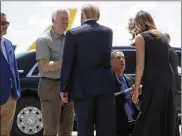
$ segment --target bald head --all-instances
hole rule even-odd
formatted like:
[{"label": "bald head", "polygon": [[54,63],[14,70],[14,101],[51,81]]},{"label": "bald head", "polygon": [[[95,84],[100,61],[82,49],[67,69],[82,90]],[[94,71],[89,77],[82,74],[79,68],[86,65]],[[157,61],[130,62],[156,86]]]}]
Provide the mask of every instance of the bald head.
[{"label": "bald head", "polygon": [[55,9],[52,13],[51,17],[52,21],[52,25],[54,30],[58,35],[62,35],[67,29],[69,21],[69,15],[70,15],[68,10],[66,9]]}]

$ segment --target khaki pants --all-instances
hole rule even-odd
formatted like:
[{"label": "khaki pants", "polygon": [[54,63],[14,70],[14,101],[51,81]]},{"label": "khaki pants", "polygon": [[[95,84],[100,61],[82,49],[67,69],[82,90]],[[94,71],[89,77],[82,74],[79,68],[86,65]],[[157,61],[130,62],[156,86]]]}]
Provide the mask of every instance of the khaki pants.
[{"label": "khaki pants", "polygon": [[38,94],[40,98],[41,104],[41,109],[43,116],[44,134],[42,135],[47,136],[56,136],[58,133],[58,136],[71,136],[72,134],[73,127],[74,123],[74,106],[72,102],[67,104],[64,104],[59,95],[59,87],[60,83],[59,81],[51,80],[40,78],[38,90]]},{"label": "khaki pants", "polygon": [[0,136],[9,136],[9,134],[11,130],[13,122],[15,112],[16,108],[16,101],[17,100],[13,99],[12,95],[10,95],[9,99],[5,104],[1,105],[0,106],[0,123],[1,121],[0,128]]}]

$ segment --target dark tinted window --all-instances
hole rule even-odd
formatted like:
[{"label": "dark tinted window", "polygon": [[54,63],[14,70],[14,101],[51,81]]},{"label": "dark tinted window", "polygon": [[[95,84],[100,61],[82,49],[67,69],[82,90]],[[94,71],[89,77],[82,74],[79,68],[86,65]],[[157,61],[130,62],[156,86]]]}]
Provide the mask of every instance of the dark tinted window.
[{"label": "dark tinted window", "polygon": [[135,51],[123,51],[123,52],[125,56],[125,61],[126,65],[125,72],[123,73],[128,74],[135,74],[136,60],[136,55]]},{"label": "dark tinted window", "polygon": [[32,74],[33,76],[37,76],[39,74],[38,65],[33,72]]},{"label": "dark tinted window", "polygon": [[25,73],[21,74],[21,76],[25,77],[27,74],[31,69],[36,62],[36,56],[35,52],[31,52],[27,53],[28,52],[20,54],[19,54],[16,56],[18,68],[20,70],[24,70],[24,72]]},{"label": "dark tinted window", "polygon": [[181,87],[181,52],[180,51],[176,51],[178,56],[178,71],[179,75],[178,80],[179,78],[180,89]]},{"label": "dark tinted window", "polygon": [[181,66],[181,52],[177,52],[178,58],[178,66],[182,67]]}]

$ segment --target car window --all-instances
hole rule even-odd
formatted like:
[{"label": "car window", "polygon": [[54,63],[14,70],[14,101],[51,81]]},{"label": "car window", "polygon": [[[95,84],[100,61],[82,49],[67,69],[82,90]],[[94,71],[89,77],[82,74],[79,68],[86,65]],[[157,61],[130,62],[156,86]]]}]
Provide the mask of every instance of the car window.
[{"label": "car window", "polygon": [[124,73],[127,74],[135,74],[136,60],[136,55],[135,51],[123,51],[123,52],[125,56],[125,63],[126,65]]},{"label": "car window", "polygon": [[27,76],[28,77],[35,77],[39,76],[38,63],[35,63],[28,73]]},{"label": "car window", "polygon": [[181,67],[181,52],[177,52],[178,58],[178,66]]},{"label": "car window", "polygon": [[176,51],[176,52],[178,56],[178,73],[181,74],[181,52],[180,51]]},{"label": "car window", "polygon": [[32,74],[34,76],[38,76],[39,74],[38,66],[37,65]]},{"label": "car window", "polygon": [[17,53],[16,56],[17,63],[18,69],[20,73],[20,77],[24,77],[27,76],[27,75],[32,68],[36,62],[36,56],[35,52],[25,52],[21,53]]}]

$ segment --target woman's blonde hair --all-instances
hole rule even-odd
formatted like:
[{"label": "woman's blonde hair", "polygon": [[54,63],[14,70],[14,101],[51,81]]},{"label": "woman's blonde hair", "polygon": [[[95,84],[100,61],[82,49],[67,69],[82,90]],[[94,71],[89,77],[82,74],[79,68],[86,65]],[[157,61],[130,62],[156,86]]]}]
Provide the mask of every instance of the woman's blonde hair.
[{"label": "woman's blonde hair", "polygon": [[136,16],[134,17],[136,18],[130,18],[128,24],[128,29],[130,34],[131,32],[132,38],[132,40],[135,39],[136,35],[137,35],[145,31],[149,31],[155,36],[157,37],[155,38],[160,38],[161,36],[161,35],[160,31],[158,31],[155,25],[154,21],[152,17],[148,12],[144,11],[140,10],[142,11],[137,12]]}]

